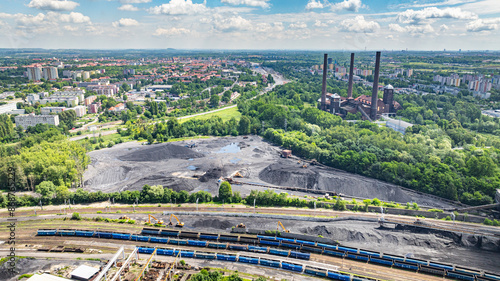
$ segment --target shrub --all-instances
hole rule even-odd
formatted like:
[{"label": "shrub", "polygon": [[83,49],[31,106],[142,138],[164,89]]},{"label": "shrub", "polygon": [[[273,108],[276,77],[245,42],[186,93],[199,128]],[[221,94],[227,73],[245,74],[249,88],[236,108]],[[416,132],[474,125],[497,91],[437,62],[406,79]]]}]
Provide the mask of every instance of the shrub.
[{"label": "shrub", "polygon": [[415,210],[419,210],[419,207],[417,203],[415,203],[417,202],[413,203],[412,208]]},{"label": "shrub", "polygon": [[95,213],[100,214],[102,213],[102,211],[98,211]]},{"label": "shrub", "polygon": [[431,212],[435,212],[441,213],[445,212],[441,209],[430,209],[427,211]]},{"label": "shrub", "polygon": [[371,203],[373,203],[371,204],[375,206],[379,206],[381,205],[381,201],[377,198],[374,198]]},{"label": "shrub", "polygon": [[489,220],[491,219],[485,218],[484,222],[483,223],[483,224],[488,225],[493,225],[493,221]]},{"label": "shrub", "polygon": [[184,266],[186,263],[184,260],[180,260],[180,264]]},{"label": "shrub", "polygon": [[410,209],[411,207],[411,206],[409,202],[407,202],[406,205],[405,209]]},{"label": "shrub", "polygon": [[127,223],[130,224],[135,224],[135,220],[128,220]]},{"label": "shrub", "polygon": [[80,220],[82,219],[79,213],[74,212],[72,215],[71,219],[74,220]]},{"label": "shrub", "polygon": [[450,216],[446,216],[445,220],[447,221],[451,221],[452,220]]}]

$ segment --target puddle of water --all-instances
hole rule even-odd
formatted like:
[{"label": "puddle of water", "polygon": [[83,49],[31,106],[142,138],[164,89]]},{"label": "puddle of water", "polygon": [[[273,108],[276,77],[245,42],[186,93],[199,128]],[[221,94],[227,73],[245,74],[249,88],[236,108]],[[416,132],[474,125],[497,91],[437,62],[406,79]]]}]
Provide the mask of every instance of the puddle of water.
[{"label": "puddle of water", "polygon": [[242,160],[238,158],[234,158],[230,160],[231,163],[236,164],[240,161]]},{"label": "puddle of water", "polygon": [[240,151],[241,150],[239,146],[235,143],[231,143],[230,145],[227,145],[221,148],[217,153],[236,153]]},{"label": "puddle of water", "polygon": [[193,165],[191,165],[187,167],[188,169],[194,171],[198,169],[199,168]]},{"label": "puddle of water", "polygon": [[189,159],[188,160],[188,161],[192,161],[195,160],[191,158]]}]

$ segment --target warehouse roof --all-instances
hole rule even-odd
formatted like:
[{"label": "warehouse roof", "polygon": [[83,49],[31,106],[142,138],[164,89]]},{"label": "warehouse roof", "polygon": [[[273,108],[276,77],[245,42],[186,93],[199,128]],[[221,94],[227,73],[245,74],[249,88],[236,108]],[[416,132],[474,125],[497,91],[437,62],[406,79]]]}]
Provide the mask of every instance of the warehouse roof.
[{"label": "warehouse roof", "polygon": [[71,273],[71,278],[77,279],[80,280],[90,280],[99,270],[96,268],[84,265],[81,265],[73,271]]}]

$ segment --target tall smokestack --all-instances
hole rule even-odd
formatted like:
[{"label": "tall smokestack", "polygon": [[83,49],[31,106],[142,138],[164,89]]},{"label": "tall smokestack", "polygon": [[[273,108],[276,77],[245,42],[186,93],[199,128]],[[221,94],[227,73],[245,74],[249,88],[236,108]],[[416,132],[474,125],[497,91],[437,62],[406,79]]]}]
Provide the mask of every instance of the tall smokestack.
[{"label": "tall smokestack", "polygon": [[328,55],[324,53],[323,75],[322,86],[321,106],[321,110],[326,111],[326,87],[327,69],[327,63]]},{"label": "tall smokestack", "polygon": [[352,98],[352,94],[353,80],[353,70],[354,58],[355,54],[353,53],[351,53],[350,69],[349,74],[348,94],[348,98]]},{"label": "tall smokestack", "polygon": [[376,57],[375,70],[373,86],[371,102],[371,109],[370,116],[372,120],[376,120],[377,116],[377,112],[378,106],[377,108],[378,94],[378,83],[379,77],[380,59],[381,53],[380,51],[376,53]]}]

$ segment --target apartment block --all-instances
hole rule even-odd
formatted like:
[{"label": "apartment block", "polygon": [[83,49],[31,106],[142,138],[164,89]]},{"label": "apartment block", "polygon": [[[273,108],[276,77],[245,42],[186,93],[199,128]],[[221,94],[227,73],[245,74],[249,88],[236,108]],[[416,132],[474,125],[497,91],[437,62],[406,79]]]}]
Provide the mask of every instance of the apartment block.
[{"label": "apartment block", "polygon": [[16,125],[17,126],[21,126],[25,129],[32,126],[36,126],[38,124],[45,124],[57,126],[59,125],[59,119],[58,115],[36,115],[33,113],[26,115],[19,115],[14,117]]}]

